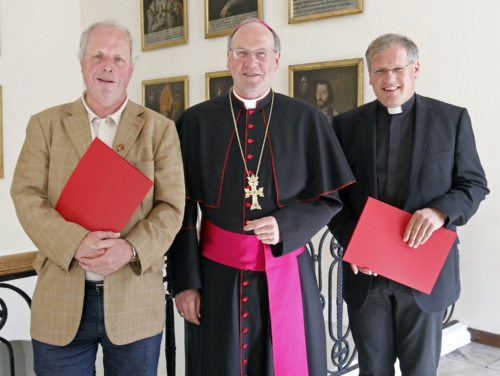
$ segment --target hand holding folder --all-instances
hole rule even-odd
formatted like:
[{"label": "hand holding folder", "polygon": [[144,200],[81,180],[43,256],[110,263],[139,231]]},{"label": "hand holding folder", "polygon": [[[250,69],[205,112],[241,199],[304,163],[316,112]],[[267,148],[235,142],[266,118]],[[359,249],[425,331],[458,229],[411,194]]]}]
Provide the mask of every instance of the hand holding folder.
[{"label": "hand holding folder", "polygon": [[411,214],[375,199],[369,197],[345,253],[343,260],[363,268],[369,269],[378,274],[428,294],[430,294],[446,258],[456,238],[456,233],[445,228],[440,228],[433,233],[427,242],[414,249],[408,246],[403,240],[403,236],[406,226],[411,218]]},{"label": "hand holding folder", "polygon": [[109,231],[120,232],[125,226],[134,212],[153,185],[152,181],[99,139],[95,138],[87,150],[68,180],[59,198],[55,208],[67,221],[78,223],[90,231]]}]

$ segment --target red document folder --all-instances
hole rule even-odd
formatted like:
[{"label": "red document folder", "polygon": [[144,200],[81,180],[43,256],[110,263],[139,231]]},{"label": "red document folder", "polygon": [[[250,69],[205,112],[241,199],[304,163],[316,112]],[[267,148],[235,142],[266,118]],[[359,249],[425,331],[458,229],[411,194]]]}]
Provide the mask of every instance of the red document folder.
[{"label": "red document folder", "polygon": [[59,198],[55,208],[66,220],[77,223],[91,231],[109,231],[120,232],[124,227],[141,202],[153,185],[152,181],[99,139],[96,137],[83,156],[67,182]]},{"label": "red document folder", "polygon": [[380,275],[428,294],[430,294],[441,269],[457,235],[454,231],[444,228],[440,228],[434,232],[426,243],[416,248],[411,248],[403,240],[403,234],[411,214],[375,199],[369,197],[344,255],[343,260],[361,267],[369,269]]}]

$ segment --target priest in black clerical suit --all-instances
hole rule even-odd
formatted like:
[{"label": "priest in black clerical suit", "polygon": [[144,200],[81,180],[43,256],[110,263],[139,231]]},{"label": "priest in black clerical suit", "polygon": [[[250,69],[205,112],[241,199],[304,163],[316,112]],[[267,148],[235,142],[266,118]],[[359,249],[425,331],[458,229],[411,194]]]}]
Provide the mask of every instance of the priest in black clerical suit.
[{"label": "priest in black clerical suit", "polygon": [[[488,192],[486,178],[477,153],[470,118],[466,109],[415,94],[415,83],[420,71],[417,46],[409,39],[400,35],[388,34],[375,39],[368,48],[366,54],[371,84],[378,100],[334,117],[334,128],[357,182],[339,193],[344,206],[340,214],[333,219],[329,227],[342,246],[347,246],[369,195],[413,214],[404,234],[404,240],[418,253],[418,246],[423,243],[441,226],[454,230],[468,221]],[[458,299],[460,291],[458,239],[450,251],[431,294],[425,294],[379,276],[374,276],[372,271],[344,264],[344,298],[348,305],[349,319],[359,356],[360,375],[393,375],[395,359],[399,358],[402,375],[435,375],[440,355],[443,311]]]},{"label": "priest in black clerical suit", "polygon": [[[187,195],[184,225],[169,252],[177,310],[186,319],[186,374],[192,376],[210,375],[225,376],[244,375],[267,376],[326,376],[326,346],[324,322],[318,288],[310,255],[302,248],[341,208],[337,191],[354,180],[331,126],[324,115],[313,106],[274,92],[270,87],[271,78],[279,63],[280,45],[278,36],[268,25],[256,18],[241,23],[229,38],[228,63],[235,84],[230,94],[196,105],[185,111],[178,122],[186,175]],[[200,238],[196,231],[201,222]],[[202,219],[197,221],[198,208]]]}]

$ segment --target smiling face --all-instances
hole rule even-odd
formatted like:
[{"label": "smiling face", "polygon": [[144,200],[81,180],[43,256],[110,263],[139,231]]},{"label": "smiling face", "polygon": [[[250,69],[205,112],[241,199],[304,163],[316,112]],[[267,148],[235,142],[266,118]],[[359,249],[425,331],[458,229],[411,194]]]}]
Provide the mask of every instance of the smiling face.
[{"label": "smiling face", "polygon": [[402,105],[414,94],[416,81],[419,75],[419,62],[409,63],[406,49],[400,45],[393,45],[374,55],[373,55],[370,66],[369,81],[378,100],[386,107],[397,107]]},{"label": "smiling face", "polygon": [[88,105],[95,113],[101,117],[105,117],[117,111],[127,96],[126,90],[133,71],[133,66],[131,60],[130,40],[126,33],[111,26],[99,26],[94,29],[90,33],[83,58],[80,62],[84,82],[87,89],[85,98]]},{"label": "smiling face", "polygon": [[236,58],[231,50],[228,50],[227,57],[227,66],[231,72],[235,91],[244,98],[249,99],[257,98],[263,95],[270,88],[273,75],[279,66],[280,52],[272,52],[275,49],[273,36],[270,30],[263,25],[257,22],[250,22],[240,27],[234,35],[231,44],[231,49],[259,50],[269,52],[267,58],[258,60],[254,53],[249,53],[248,56],[241,58]]}]

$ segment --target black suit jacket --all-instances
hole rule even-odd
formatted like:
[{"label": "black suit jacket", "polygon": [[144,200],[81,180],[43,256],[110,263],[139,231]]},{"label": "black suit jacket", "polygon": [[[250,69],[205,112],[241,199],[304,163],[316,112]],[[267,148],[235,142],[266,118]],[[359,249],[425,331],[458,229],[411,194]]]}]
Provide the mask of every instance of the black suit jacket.
[{"label": "black suit jacket", "polygon": [[[425,97],[416,94],[414,145],[412,150],[408,193],[403,209],[412,213],[420,208],[431,207],[438,209],[448,216],[445,226],[455,231],[456,226],[465,224],[476,211],[480,203],[488,192],[486,178],[477,153],[470,118],[466,109]],[[340,214],[333,218],[329,226],[331,231],[343,247],[347,246],[368,196],[378,198],[376,162],[376,122],[377,100],[335,117],[333,122],[338,138],[357,181],[356,183],[339,192],[344,206]],[[438,277],[437,281],[430,295],[414,290],[413,295],[420,308],[426,312],[435,312],[443,310],[458,299],[460,291],[458,239],[453,246]],[[344,264],[344,298],[349,305],[356,309],[360,308],[366,299],[373,277],[362,274],[354,275],[349,265]]]}]

